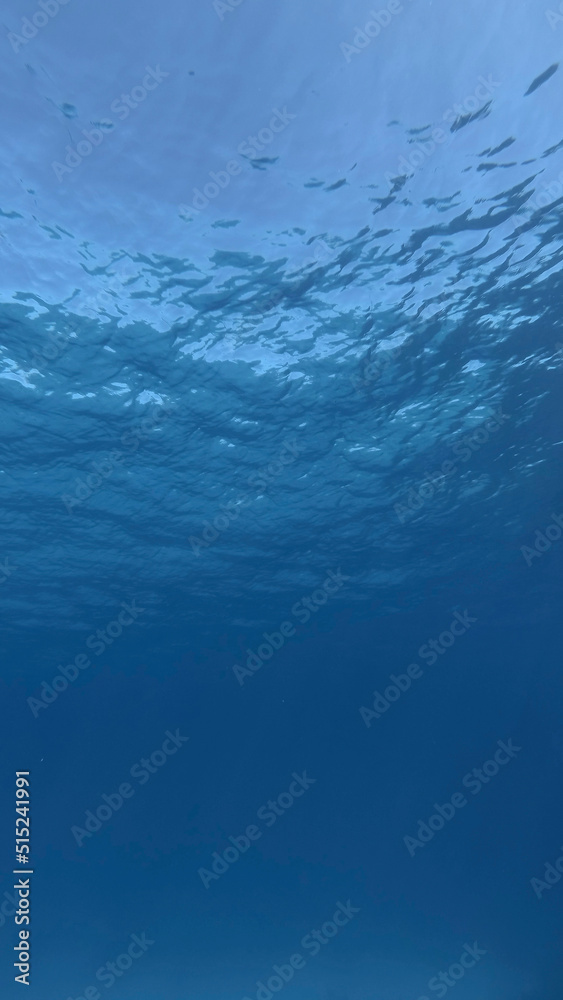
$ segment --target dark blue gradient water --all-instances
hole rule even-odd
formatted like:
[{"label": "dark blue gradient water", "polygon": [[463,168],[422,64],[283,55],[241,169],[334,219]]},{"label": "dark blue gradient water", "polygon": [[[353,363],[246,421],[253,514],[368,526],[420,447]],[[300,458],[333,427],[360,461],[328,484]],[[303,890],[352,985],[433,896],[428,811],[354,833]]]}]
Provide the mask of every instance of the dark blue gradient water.
[{"label": "dark blue gradient water", "polygon": [[3,156],[0,219],[2,350],[2,687],[0,995],[18,996],[24,985],[14,981],[14,771],[31,771],[31,997],[40,1000],[242,1000],[418,1000],[454,993],[456,1000],[560,1000],[563,847],[560,625],[563,507],[561,456],[563,176],[561,125],[563,14],[538,2],[452,5],[442,0],[405,0],[371,8],[357,1],[124,4],[106,9],[85,0],[24,6],[9,0],[2,13]]}]

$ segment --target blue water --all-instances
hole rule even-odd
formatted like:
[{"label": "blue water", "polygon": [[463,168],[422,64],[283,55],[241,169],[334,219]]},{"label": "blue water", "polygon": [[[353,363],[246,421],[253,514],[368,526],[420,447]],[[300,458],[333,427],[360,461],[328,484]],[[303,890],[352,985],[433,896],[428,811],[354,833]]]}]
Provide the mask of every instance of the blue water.
[{"label": "blue water", "polygon": [[[427,1000],[455,992],[455,1000],[560,1000],[563,843],[560,634],[563,498],[561,463],[563,138],[561,128],[563,15],[557,5],[406,0],[373,7],[355,0],[131,3],[104,9],[89,0],[7,2],[2,11],[3,162],[0,213],[2,349],[2,679],[0,997],[21,996],[13,950],[26,926],[31,936],[29,997],[45,1000],[273,1000]],[[15,862],[15,772],[29,772],[30,860]],[[31,867],[31,924],[15,924],[13,885]]]}]

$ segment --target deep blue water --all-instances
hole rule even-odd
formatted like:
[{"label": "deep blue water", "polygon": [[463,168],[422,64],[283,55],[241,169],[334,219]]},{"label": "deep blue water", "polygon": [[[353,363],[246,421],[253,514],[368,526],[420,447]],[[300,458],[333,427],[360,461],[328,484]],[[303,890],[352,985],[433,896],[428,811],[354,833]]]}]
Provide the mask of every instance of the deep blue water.
[{"label": "deep blue water", "polygon": [[[3,537],[0,556],[2,586],[0,996],[59,1000],[339,1000],[562,1000],[563,869],[561,686],[563,265],[562,13],[535,0],[462,5],[440,0],[379,3],[253,0],[101,6],[89,0],[7,0],[0,21],[3,141],[0,235]],[[14,923],[15,772],[31,772],[31,923]],[[14,982],[14,947],[26,926],[31,936],[31,984]]]}]

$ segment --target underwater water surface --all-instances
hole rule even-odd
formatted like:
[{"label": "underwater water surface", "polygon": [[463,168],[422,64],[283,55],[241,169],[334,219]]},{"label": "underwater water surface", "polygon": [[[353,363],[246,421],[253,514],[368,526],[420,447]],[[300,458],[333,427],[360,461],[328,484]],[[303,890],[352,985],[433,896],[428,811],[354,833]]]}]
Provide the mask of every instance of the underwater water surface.
[{"label": "underwater water surface", "polygon": [[[0,209],[2,584],[2,685],[0,994],[51,1000],[273,1000],[427,1000],[454,992],[456,1000],[560,1000],[563,886],[561,606],[563,504],[561,402],[563,367],[563,134],[561,125],[563,16],[557,5],[406,0],[383,3],[253,0],[100,6],[86,0],[6,1],[1,17],[3,158]],[[29,772],[29,862],[14,854],[15,772]],[[16,922],[18,865],[30,867],[30,924]],[[13,967],[21,929],[29,929],[29,973]]]}]

